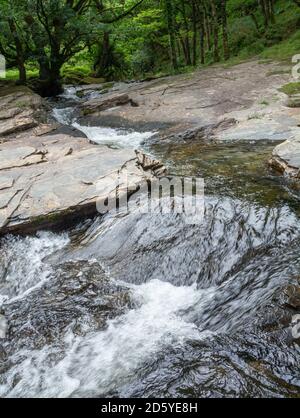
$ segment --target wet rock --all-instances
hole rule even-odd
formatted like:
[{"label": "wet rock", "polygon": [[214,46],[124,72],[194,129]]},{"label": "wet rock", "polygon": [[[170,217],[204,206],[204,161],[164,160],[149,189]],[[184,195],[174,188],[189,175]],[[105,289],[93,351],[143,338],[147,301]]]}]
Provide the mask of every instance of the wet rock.
[{"label": "wet rock", "polygon": [[81,107],[83,115],[87,115],[92,113],[101,112],[101,111],[109,109],[113,107],[125,105],[130,103],[134,106],[138,106],[136,102],[132,101],[132,99],[126,94],[115,94],[107,98],[102,99],[102,98],[95,99],[85,102]]},{"label": "wet rock", "polygon": [[300,286],[294,285],[288,285],[284,290],[283,296],[284,295],[283,301],[284,305],[294,310],[299,311],[300,311]]},{"label": "wet rock", "polygon": [[293,179],[300,180],[300,138],[293,140],[288,140],[280,144],[275,148],[273,152],[272,157],[269,162],[270,166],[277,171],[282,174]]},{"label": "wet rock", "polygon": [[187,129],[182,129],[182,127],[175,128],[175,133],[168,135],[162,137],[161,139],[165,141],[176,142],[185,142],[203,140],[209,140],[216,139],[221,131],[229,129],[230,127],[234,127],[238,122],[233,118],[225,119],[218,122],[202,126],[199,126]]},{"label": "wet rock", "polygon": [[3,310],[8,325],[5,339],[6,351],[12,352],[24,348],[38,348],[51,343],[59,343],[67,329],[77,335],[84,335],[87,331],[103,329],[106,325],[107,321],[123,313],[132,306],[130,294],[127,288],[116,284],[109,279],[99,264],[87,262],[71,262],[57,267],[47,282],[41,287],[33,291],[24,299],[5,304]]},{"label": "wet rock", "polygon": [[4,339],[6,337],[7,327],[7,321],[4,315],[0,315],[0,339]]},{"label": "wet rock", "polygon": [[138,159],[138,164],[146,171],[150,170],[157,176],[159,176],[165,174],[167,170],[165,166],[159,161],[155,159],[154,159],[140,151],[136,151],[137,161]]}]

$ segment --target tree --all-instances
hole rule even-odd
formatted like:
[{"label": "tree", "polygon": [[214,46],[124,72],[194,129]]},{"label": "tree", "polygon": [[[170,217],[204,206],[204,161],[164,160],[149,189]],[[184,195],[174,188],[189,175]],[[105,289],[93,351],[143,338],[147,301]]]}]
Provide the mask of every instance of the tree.
[{"label": "tree", "polygon": [[25,62],[29,54],[29,39],[24,22],[22,19],[24,9],[19,1],[13,2],[7,0],[1,1],[0,31],[0,52],[5,58],[9,66],[16,66],[19,71],[19,81],[21,84],[25,84],[27,79],[26,74]]},{"label": "tree", "polygon": [[175,70],[179,67],[178,66],[176,48],[176,35],[175,28],[174,15],[174,11],[173,7],[172,0],[164,0],[166,16],[169,35],[170,47],[172,65]]},{"label": "tree", "polygon": [[226,4],[227,0],[221,0],[221,13],[222,25],[223,41],[224,59],[227,60],[229,59],[230,55],[228,37],[227,18]]},{"label": "tree", "polygon": [[220,60],[218,43],[219,41],[219,33],[218,22],[216,6],[215,0],[210,0],[211,11],[212,17],[213,35],[214,43],[214,47],[213,51],[214,57],[214,62],[218,62]]},{"label": "tree", "polygon": [[258,11],[258,0],[230,0],[226,2],[228,3],[228,5],[227,9],[229,9],[229,13],[233,15],[237,14],[240,16],[247,16],[251,17],[256,28],[257,32],[260,32],[260,29],[258,21],[256,15]]},{"label": "tree", "polygon": [[262,12],[264,19],[264,24],[266,28],[271,24],[269,23],[275,23],[274,6],[274,0],[259,0],[259,2]]},{"label": "tree", "polygon": [[60,72],[62,65],[78,52],[85,48],[93,36],[93,23],[89,8],[90,4],[90,0],[29,0],[28,4],[31,15],[27,19],[28,27],[31,29],[34,46],[32,53],[39,63],[40,69],[40,91],[42,95],[53,96],[62,92],[62,87],[60,79]]},{"label": "tree", "polygon": [[114,44],[111,43],[111,32],[113,32],[113,25],[130,16],[144,3],[144,0],[134,1],[136,2],[129,1],[129,4],[126,0],[121,3],[121,6],[119,1],[110,2],[110,7],[107,7],[105,0],[93,0],[93,3],[96,10],[96,14],[99,19],[100,26],[103,27],[102,33],[97,35],[97,39],[99,35],[103,39],[100,42],[96,41],[97,47],[96,59],[94,65],[94,69],[96,72],[97,76],[111,77],[111,72],[113,75],[114,68],[121,67],[121,60],[119,54],[116,53],[114,49]]}]

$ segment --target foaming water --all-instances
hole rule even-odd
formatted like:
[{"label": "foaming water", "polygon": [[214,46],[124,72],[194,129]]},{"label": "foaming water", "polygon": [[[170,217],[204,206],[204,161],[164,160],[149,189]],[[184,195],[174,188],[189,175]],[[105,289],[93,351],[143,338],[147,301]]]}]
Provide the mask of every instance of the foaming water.
[{"label": "foaming water", "polygon": [[155,135],[155,132],[138,132],[131,130],[117,129],[102,127],[85,126],[78,123],[74,114],[74,107],[69,107],[65,108],[53,108],[53,116],[60,124],[71,126],[77,129],[85,134],[89,140],[96,144],[111,146],[119,148],[138,148],[145,140],[149,139]]},{"label": "foaming water", "polygon": [[101,127],[83,126],[76,122],[71,125],[84,133],[93,142],[100,145],[105,145],[114,146],[122,148],[137,148],[141,143],[150,138],[155,134],[152,132],[140,132],[121,130],[110,128]]},{"label": "foaming water", "polygon": [[50,265],[43,261],[46,257],[61,249],[68,244],[69,240],[67,234],[57,235],[47,232],[43,232],[34,237],[28,237],[21,239],[16,237],[10,236],[2,240],[0,248],[0,256],[1,260],[0,267],[0,306],[2,301],[10,301],[24,297],[38,286],[41,286],[51,275],[52,270]]},{"label": "foaming water", "polygon": [[80,99],[77,94],[78,90],[78,87],[70,86],[65,88],[63,93],[58,97],[60,97],[67,100],[80,101]]},{"label": "foaming water", "polygon": [[[88,333],[83,337],[75,336],[70,330],[65,334],[60,361],[53,363],[52,358],[58,355],[57,348],[52,346],[45,347],[41,350],[18,352],[10,361],[18,363],[6,375],[7,384],[0,386],[0,396],[15,397],[63,397],[80,396],[89,397],[103,394],[135,379],[136,373],[146,360],[154,356],[167,346],[179,347],[188,339],[198,339],[203,337],[195,325],[185,320],[184,316],[179,312],[186,310],[197,303],[201,304],[201,298],[208,293],[197,291],[195,287],[175,287],[168,283],[154,280],[140,286],[131,286],[132,297],[140,307],[130,310],[122,316],[109,322],[106,330]],[[9,383],[13,381],[18,375],[18,383],[11,389]]]},{"label": "foaming water", "polygon": [[72,107],[69,107],[65,108],[54,108],[52,112],[53,113],[53,117],[60,123],[64,125],[72,125],[72,122],[74,118],[74,108]]}]

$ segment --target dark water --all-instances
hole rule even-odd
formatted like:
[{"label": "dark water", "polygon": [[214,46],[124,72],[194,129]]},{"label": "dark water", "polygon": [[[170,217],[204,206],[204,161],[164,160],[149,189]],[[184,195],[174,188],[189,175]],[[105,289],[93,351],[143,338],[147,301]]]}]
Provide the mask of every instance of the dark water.
[{"label": "dark water", "polygon": [[289,304],[286,292],[288,286],[296,285],[300,277],[300,236],[299,201],[279,178],[270,173],[266,164],[274,143],[205,144],[191,143],[172,145],[167,143],[145,147],[166,163],[171,174],[204,177],[206,185],[204,220],[196,225],[186,223],[181,214],[142,214],[137,209],[87,221],[70,231],[60,234],[44,233],[22,239],[7,237],[2,241],[0,249],[0,290],[2,309],[1,329],[6,331],[6,337],[0,340],[0,395],[4,397],[95,397],[100,396],[219,397],[300,397],[300,342],[292,337],[291,318],[297,313]]}]

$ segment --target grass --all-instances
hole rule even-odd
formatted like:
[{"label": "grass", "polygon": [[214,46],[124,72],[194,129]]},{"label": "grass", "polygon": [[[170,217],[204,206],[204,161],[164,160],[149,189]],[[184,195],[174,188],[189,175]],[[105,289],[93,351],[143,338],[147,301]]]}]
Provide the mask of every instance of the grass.
[{"label": "grass", "polygon": [[[244,62],[252,58],[258,58],[260,64],[268,64],[274,61],[286,62],[291,64],[291,57],[296,54],[300,54],[299,8],[290,0],[277,0],[276,8],[277,12],[275,17],[276,21],[275,25],[271,25],[264,33],[258,34],[253,26],[251,27],[251,21],[244,18],[240,19],[236,18],[229,23],[235,27],[235,33],[231,35],[231,46],[236,53],[230,60],[225,63],[225,67],[230,67]],[[263,28],[262,16],[259,16],[259,24]],[[267,74],[270,75],[276,75],[277,73]],[[277,74],[283,74],[282,72]]]},{"label": "grass", "polygon": [[282,41],[277,44],[265,49],[260,55],[264,59],[271,59],[279,61],[290,59],[294,55],[300,53],[300,30],[297,30],[291,37],[287,39]]},{"label": "grass", "polygon": [[264,100],[260,102],[261,105],[268,106],[270,103],[266,100]]},{"label": "grass", "polygon": [[279,90],[280,91],[288,95],[288,96],[292,96],[296,94],[300,94],[300,82],[291,82],[293,83],[289,83],[281,87]]},{"label": "grass", "polygon": [[[13,81],[17,81],[19,78],[19,73],[18,69],[14,68],[12,69],[8,69],[6,72],[6,80]],[[37,69],[27,69],[27,77],[28,79],[33,78],[37,78],[39,74],[39,70]]]}]

